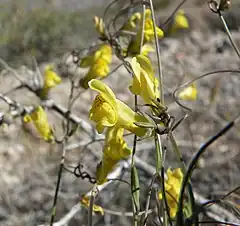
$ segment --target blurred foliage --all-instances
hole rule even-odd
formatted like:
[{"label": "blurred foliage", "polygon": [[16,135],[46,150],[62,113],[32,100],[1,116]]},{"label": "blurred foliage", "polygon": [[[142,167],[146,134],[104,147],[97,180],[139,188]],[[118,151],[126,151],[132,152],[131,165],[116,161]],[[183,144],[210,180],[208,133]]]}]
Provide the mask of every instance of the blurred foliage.
[{"label": "blurred foliage", "polygon": [[87,41],[90,41],[94,33],[94,27],[89,25],[92,21],[92,18],[96,9],[92,8],[88,10],[71,12],[57,9],[54,9],[47,4],[46,7],[29,10],[20,5],[9,5],[0,5],[0,57],[2,57],[6,60],[12,62],[17,60],[22,62],[26,56],[35,56],[39,62],[46,61],[54,57],[59,56],[72,48],[75,48]]},{"label": "blurred foliage", "polygon": [[[103,13],[102,6],[94,6],[87,8],[70,11],[63,8],[58,8],[51,6],[51,1],[47,3],[41,2],[40,6],[33,8],[24,0],[20,0],[2,4],[0,4],[0,56],[8,62],[21,65],[21,64],[29,62],[30,56],[35,56],[38,62],[48,61],[60,56],[69,51],[76,48],[81,48],[90,44],[95,40],[95,30],[93,24],[93,19],[95,15],[102,16]],[[236,1],[234,6],[237,10],[233,10],[226,15],[226,19],[231,29],[236,29],[239,25],[239,9],[237,3],[240,1]],[[180,1],[174,0],[154,0],[154,5],[156,10],[165,9],[172,4],[176,5]],[[207,21],[211,21],[211,28],[223,29],[216,15],[212,15]],[[110,11],[115,12],[121,6],[130,0],[120,0]]]},{"label": "blurred foliage", "polygon": [[[34,8],[30,9],[30,6],[23,0],[14,1],[0,5],[0,56],[9,62],[20,63],[27,63],[24,61],[28,61],[30,56],[35,56],[39,63],[40,62],[47,61],[55,57],[60,56],[68,51],[77,47],[78,48],[94,40],[94,29],[91,23],[94,15],[102,16],[100,15],[104,12],[98,8],[90,7],[89,8],[76,11],[68,11],[64,9],[56,8],[52,7],[50,3],[44,2],[41,3],[42,7]],[[159,1],[155,0],[155,4],[156,8],[163,8],[175,0],[163,0]],[[121,1],[119,4],[124,4]]]}]

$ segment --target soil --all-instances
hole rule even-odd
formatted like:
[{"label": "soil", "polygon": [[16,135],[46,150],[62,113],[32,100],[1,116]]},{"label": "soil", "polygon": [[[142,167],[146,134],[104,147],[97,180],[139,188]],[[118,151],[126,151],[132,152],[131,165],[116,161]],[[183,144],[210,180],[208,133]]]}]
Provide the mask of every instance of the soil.
[{"label": "soil", "polygon": [[[0,225],[7,226],[28,226],[44,224],[49,221],[59,165],[61,158],[61,146],[57,144],[49,144],[31,135],[27,129],[22,127],[22,123],[19,118],[11,125],[0,128],[0,170],[1,174],[0,199]],[[199,5],[194,4],[194,10],[189,4],[185,5],[186,13],[194,23],[190,30],[172,37],[168,37],[160,41],[160,46],[166,102],[169,113],[179,120],[186,113],[173,100],[172,93],[182,83],[208,72],[219,70],[240,70],[240,60],[231,45],[226,33],[216,26],[212,28],[206,21],[208,17],[203,17],[204,13],[211,14],[205,10],[206,4],[201,5],[199,17],[197,14]],[[220,72],[195,82],[198,89],[198,99],[194,102],[182,102],[192,110],[189,117],[180,124],[174,132],[174,135],[184,158],[187,164],[196,152],[210,137],[214,135],[239,113],[240,105],[240,78],[239,73],[235,72],[228,73]],[[193,175],[192,180],[194,190],[206,198],[218,198],[240,185],[240,151],[239,144],[240,123],[209,147],[199,163],[198,167]],[[68,212],[72,206],[79,202],[80,196],[87,192],[92,186],[89,182],[64,171],[56,218],[57,221]],[[100,162],[102,143],[92,145],[87,148],[78,147],[66,153],[66,165],[70,170],[80,162],[88,173],[94,176],[97,163]],[[131,204],[126,186],[117,183],[102,192],[98,201],[106,208],[118,211],[131,211]],[[111,87],[118,98],[133,107],[133,98],[128,89],[131,79],[125,68],[122,67],[104,81]],[[90,123],[88,114],[94,94],[88,90],[82,93],[72,109],[72,113]],[[52,90],[51,97],[57,104],[67,107],[70,85],[69,79],[64,76],[62,84]],[[118,225],[132,225],[131,218],[106,215],[106,217],[94,216],[94,225]],[[36,105],[40,102],[34,95],[26,90],[18,90],[8,96],[22,105]],[[144,140],[138,146],[137,155],[142,161],[154,166],[155,162],[155,155],[154,150],[144,150],[141,144],[150,145],[152,140]],[[18,85],[18,81],[9,73],[2,71],[0,79],[1,94]],[[163,135],[163,142],[167,149],[165,168],[174,168],[179,166],[167,137]],[[48,115],[59,138],[63,133],[61,127],[62,117],[49,110]],[[87,225],[87,211],[84,210],[70,221],[69,226],[82,225]],[[79,128],[76,133],[69,141],[69,145],[83,142],[91,138]],[[140,170],[141,193],[145,198],[151,178]],[[17,73],[25,80],[30,80],[31,75],[22,69],[16,68]],[[237,29],[232,34],[234,41],[240,47],[240,33]],[[54,60],[55,65],[66,63],[67,52],[63,58]],[[230,200],[239,206],[239,192]],[[87,71],[79,68],[76,76],[82,77]],[[1,111],[8,111],[8,106],[2,102],[0,106]],[[120,62],[115,58],[111,69],[116,67]],[[62,67],[58,67],[59,74],[63,74]],[[127,138],[130,146],[132,137]],[[129,172],[124,176],[129,180]],[[81,4],[76,1],[70,1],[74,4]],[[203,19],[199,21],[192,16]],[[156,61],[153,53],[152,58]]]}]

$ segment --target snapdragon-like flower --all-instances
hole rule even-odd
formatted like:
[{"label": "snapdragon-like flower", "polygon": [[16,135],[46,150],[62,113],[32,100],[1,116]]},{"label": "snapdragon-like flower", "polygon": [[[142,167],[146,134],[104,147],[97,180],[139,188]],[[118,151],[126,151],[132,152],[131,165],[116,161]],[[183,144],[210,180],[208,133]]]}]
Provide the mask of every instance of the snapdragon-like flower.
[{"label": "snapdragon-like flower", "polygon": [[177,29],[185,29],[189,28],[189,26],[188,19],[187,19],[183,10],[178,10],[178,12],[176,14],[174,18],[174,22],[173,27]]},{"label": "snapdragon-like flower", "polygon": [[[154,27],[151,14],[151,10],[150,9],[146,9],[145,12],[145,16],[144,31],[143,36],[144,34],[143,43],[141,44],[145,45],[145,44],[153,41],[154,39]],[[141,19],[139,23],[138,24],[138,29],[136,33],[136,35],[131,41],[128,47],[128,52],[131,53],[135,54],[139,54],[139,52],[141,43],[142,27],[141,29],[142,20],[142,16],[141,14]],[[164,32],[158,27],[156,27],[156,31],[157,35],[158,38],[162,38],[164,36]],[[131,22],[131,19],[130,20]]]},{"label": "snapdragon-like flower", "polygon": [[97,123],[96,128],[99,133],[102,133],[105,127],[114,127],[112,126],[123,128],[131,132],[136,134],[138,136],[144,136],[147,131],[146,128],[139,127],[134,124],[137,122],[147,122],[147,120],[144,116],[140,115],[135,112],[121,101],[116,98],[113,92],[109,87],[99,80],[94,79],[89,82],[89,87],[94,90],[100,93],[97,95],[90,110],[90,119]]},{"label": "snapdragon-like flower", "polygon": [[24,123],[28,123],[33,122],[34,125],[36,129],[44,140],[49,142],[54,140],[53,132],[51,127],[50,126],[48,121],[46,112],[44,110],[41,106],[38,106],[35,110],[31,112],[31,113],[24,116],[23,121]]},{"label": "snapdragon-like flower", "polygon": [[[144,34],[144,43],[149,42],[154,40],[154,27],[152,19],[152,14],[150,9],[146,9],[145,12],[145,17]],[[156,27],[156,31],[158,38],[162,38],[164,35],[163,31],[158,27]]]},{"label": "snapdragon-like flower", "polygon": [[80,84],[81,82],[82,87],[86,89],[89,87],[87,83],[93,79],[97,78],[101,79],[105,78],[108,74],[110,70],[109,67],[109,65],[112,61],[112,50],[111,46],[107,44],[104,44],[100,46],[100,48],[96,51],[95,51],[93,55],[83,58],[81,62],[80,67],[90,67],[90,68],[87,74],[82,78]]},{"label": "snapdragon-like flower", "polygon": [[187,17],[186,18],[185,14],[183,10],[178,10],[175,16],[174,17],[173,22],[170,28],[170,32],[168,33],[172,34],[176,33],[179,30],[188,29],[189,27],[189,23]]},{"label": "snapdragon-like flower", "polygon": [[[165,189],[167,202],[170,212],[170,217],[173,218],[176,216],[178,205],[178,201],[180,193],[181,185],[183,178],[183,174],[180,168],[177,168],[172,171],[171,169],[168,169],[167,174],[167,179],[164,184],[165,185]],[[163,195],[161,191],[159,194],[159,199],[161,200],[163,197]]]},{"label": "snapdragon-like flower", "polygon": [[101,163],[98,165],[97,170],[97,182],[98,184],[102,184],[107,181],[106,180],[107,176],[113,169],[118,162],[124,158],[130,156],[131,152],[131,151],[127,146],[127,145],[123,137],[124,128],[114,127],[109,127],[106,134],[104,149],[103,150],[103,157]]},{"label": "snapdragon-like flower", "polygon": [[40,95],[39,96],[44,99],[47,97],[50,90],[52,88],[56,86],[61,83],[62,80],[61,79],[53,69],[54,68],[50,65],[47,65],[44,71],[44,80],[43,87],[40,91]]},{"label": "snapdragon-like flower", "polygon": [[121,29],[121,30],[126,31],[136,31],[137,26],[140,25],[141,17],[142,17],[140,13],[138,11],[136,14],[135,12],[123,26]]},{"label": "snapdragon-like flower", "polygon": [[195,83],[192,84],[184,89],[180,92],[179,92],[178,96],[180,99],[189,101],[193,100],[193,101],[197,99],[197,88]]},{"label": "snapdragon-like flower", "polygon": [[131,64],[134,74],[132,85],[129,88],[130,90],[133,94],[141,96],[146,104],[152,104],[152,101],[158,98],[159,98],[159,92],[158,88],[159,84],[158,80],[154,75],[154,73],[151,62],[148,57],[147,57],[143,55],[137,55],[136,57],[132,58]]}]

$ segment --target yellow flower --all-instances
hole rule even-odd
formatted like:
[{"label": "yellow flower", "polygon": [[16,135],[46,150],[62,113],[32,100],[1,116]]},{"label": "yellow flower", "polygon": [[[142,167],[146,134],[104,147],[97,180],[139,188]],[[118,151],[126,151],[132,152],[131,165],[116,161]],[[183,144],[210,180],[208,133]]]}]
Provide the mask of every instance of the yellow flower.
[{"label": "yellow flower", "polygon": [[90,68],[87,74],[82,78],[80,82],[83,88],[87,89],[89,86],[88,87],[88,82],[95,78],[103,79],[104,78],[109,74],[110,68],[109,70],[109,65],[112,61],[112,50],[110,45],[104,44],[100,46],[100,48],[96,51],[95,51],[93,55],[88,56],[82,59],[80,66],[81,67],[89,67],[90,65]]},{"label": "yellow flower", "polygon": [[154,75],[154,73],[150,60],[146,56],[142,55],[138,55],[132,59],[131,65],[134,73],[133,81],[132,85],[129,88],[132,93],[136,95],[138,95],[142,97],[146,104],[152,104],[152,101],[158,98],[159,98],[159,91],[158,89],[159,83],[157,79]]},{"label": "yellow flower", "polygon": [[112,127],[114,126],[124,128],[129,131],[134,133],[139,136],[143,136],[147,132],[147,128],[142,128],[135,125],[136,122],[148,122],[144,116],[140,115],[135,112],[122,102],[116,98],[114,94],[110,88],[102,82],[98,80],[94,79],[89,82],[89,87],[93,90],[98,91],[100,94],[96,96],[91,109],[90,110],[90,119],[97,123],[96,128],[99,133],[102,133],[105,127]]},{"label": "yellow flower", "polygon": [[[154,28],[152,18],[151,11],[150,9],[146,9],[145,12],[145,17],[144,34],[144,43],[152,41],[154,38]],[[164,35],[163,31],[160,28],[156,27],[156,31],[158,38],[162,38]]]},{"label": "yellow flower", "polygon": [[103,157],[101,163],[98,165],[97,170],[97,182],[98,184],[102,184],[107,181],[106,180],[107,176],[113,169],[116,164],[122,159],[127,157],[131,154],[131,150],[128,148],[126,143],[123,137],[124,128],[114,127],[109,127],[106,134],[104,149],[103,150]]},{"label": "yellow flower", "polygon": [[[178,201],[180,193],[181,185],[183,178],[183,174],[180,168],[176,168],[175,170],[168,169],[167,174],[167,179],[164,184],[165,185],[165,189],[167,202],[170,212],[170,217],[173,218],[175,217],[177,211],[178,205]],[[161,191],[159,194],[159,199],[161,200],[163,197],[163,195]]]},{"label": "yellow flower", "polygon": [[179,10],[174,17],[174,19],[172,25],[170,27],[169,32],[171,35],[175,34],[178,30],[187,29],[189,28],[189,24],[188,19],[187,19],[183,10]]},{"label": "yellow flower", "polygon": [[[147,43],[152,42],[154,39],[154,28],[151,15],[151,11],[150,9],[146,9],[145,12],[145,17],[144,30],[144,34],[143,45]],[[129,44],[128,48],[128,52],[131,54],[139,54],[140,47],[141,41],[142,30],[141,26],[142,22],[142,17],[141,20],[139,24],[139,28],[136,35],[131,41]],[[157,35],[158,38],[162,38],[164,36],[164,32],[158,27],[156,27],[156,31]]]},{"label": "yellow flower", "polygon": [[44,83],[43,87],[40,91],[40,97],[44,99],[46,98],[48,94],[50,89],[56,86],[61,83],[62,80],[61,79],[56,73],[56,72],[53,71],[53,67],[51,65],[47,65],[45,68],[44,75]]},{"label": "yellow flower", "polygon": [[144,44],[141,49],[141,51],[140,55],[149,56],[147,55],[151,52],[155,52],[155,50],[151,45],[145,44]]},{"label": "yellow flower", "polygon": [[190,85],[180,92],[179,91],[178,97],[183,100],[196,100],[197,98],[197,88],[195,84],[196,83],[194,83]]},{"label": "yellow flower", "polygon": [[134,13],[130,18],[123,26],[121,29],[121,30],[130,31],[134,31],[139,23],[141,19],[141,15],[138,11],[137,13]]},{"label": "yellow flower", "polygon": [[[88,207],[90,206],[90,202],[89,197],[85,196],[83,196],[81,200],[80,201],[80,202],[83,206]],[[104,211],[102,207],[94,204],[93,206],[93,210],[94,212],[98,212],[102,215],[104,215]]]},{"label": "yellow flower", "polygon": [[81,60],[80,67],[83,68],[92,66],[95,62],[101,58],[107,63],[111,63],[112,61],[112,49],[110,45],[106,44],[101,44],[98,49],[90,55],[86,57],[85,57]]},{"label": "yellow flower", "polygon": [[41,106],[38,106],[36,109],[29,114],[23,117],[24,124],[25,123],[33,122],[37,130],[44,140],[49,142],[54,140],[53,132],[48,122],[47,115],[46,113]]},{"label": "yellow flower", "polygon": [[189,26],[188,19],[187,19],[183,10],[179,10],[176,14],[174,18],[174,22],[173,27],[177,29],[185,29],[189,28]]}]

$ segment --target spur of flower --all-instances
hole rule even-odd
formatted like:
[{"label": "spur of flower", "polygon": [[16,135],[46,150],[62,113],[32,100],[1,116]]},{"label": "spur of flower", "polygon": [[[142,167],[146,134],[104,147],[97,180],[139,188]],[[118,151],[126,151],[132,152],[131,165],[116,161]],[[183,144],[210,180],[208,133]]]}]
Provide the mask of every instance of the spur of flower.
[{"label": "spur of flower", "polygon": [[97,174],[96,172],[97,178],[97,184],[102,184],[107,181],[106,180],[107,176],[113,169],[119,161],[130,156],[131,154],[131,149],[128,148],[126,142],[123,138],[124,129],[119,127],[109,127],[107,130],[106,135],[105,142],[103,150],[103,155],[102,160],[99,165],[98,163],[97,170]]},{"label": "spur of flower", "polygon": [[53,132],[51,127],[50,126],[48,121],[46,112],[44,110],[41,106],[37,106],[32,112],[28,114],[23,117],[23,121],[24,123],[28,123],[32,122],[40,135],[44,140],[50,142],[54,140]]},{"label": "spur of flower", "polygon": [[133,72],[133,79],[132,84],[129,88],[130,90],[133,94],[141,96],[145,103],[148,104],[153,104],[153,100],[159,98],[159,89],[158,91],[159,84],[158,80],[154,75],[154,73],[152,65],[150,60],[147,56],[141,55],[136,55],[138,56],[132,58],[131,65]]},{"label": "spur of flower", "polygon": [[50,65],[47,65],[45,68],[43,78],[44,76],[43,86],[39,91],[39,95],[42,99],[46,99],[48,96],[49,91],[56,86],[61,83],[62,80],[53,69],[54,68]]},{"label": "spur of flower", "polygon": [[[164,183],[165,191],[167,202],[169,209],[170,213],[170,217],[173,218],[176,216],[178,206],[178,202],[180,193],[181,185],[183,178],[183,174],[180,168],[177,168],[172,171],[173,170],[169,169],[167,171],[167,179]],[[160,200],[163,199],[163,195],[161,191],[159,194],[159,198]]]},{"label": "spur of flower", "polygon": [[[144,29],[143,34],[143,43],[141,44],[145,45],[146,43],[150,43],[154,40],[155,34],[155,29],[158,38],[162,38],[164,36],[164,32],[158,27],[156,26],[154,30],[154,27],[152,19],[152,14],[150,9],[146,9],[145,12],[145,20],[143,28]],[[140,53],[140,49],[142,32],[142,23],[143,17],[141,14],[141,19],[139,23],[138,24],[138,28],[136,32],[136,36],[132,38],[132,39],[129,44],[128,48],[128,52],[134,54],[132,53],[138,54]],[[134,20],[130,18],[130,21]],[[136,14],[133,14],[133,18],[135,15]]]},{"label": "spur of flower", "polygon": [[135,112],[121,101],[116,98],[112,90],[100,80],[93,79],[89,83],[89,87],[94,90],[100,93],[96,96],[92,106],[90,110],[89,115],[90,119],[96,122],[96,128],[99,133],[102,133],[105,127],[116,127],[123,128],[139,136],[144,136],[148,130],[145,128],[139,127],[134,123],[141,122],[147,122],[147,119],[143,116]]},{"label": "spur of flower", "polygon": [[112,61],[112,49],[110,45],[106,44],[102,44],[92,55],[86,57],[81,60],[80,67],[84,68],[86,67],[90,67],[89,70],[85,76],[81,79],[80,83],[83,88],[87,89],[89,86],[88,87],[88,82],[96,78],[102,79],[106,77],[108,74],[110,70],[109,66]]}]

